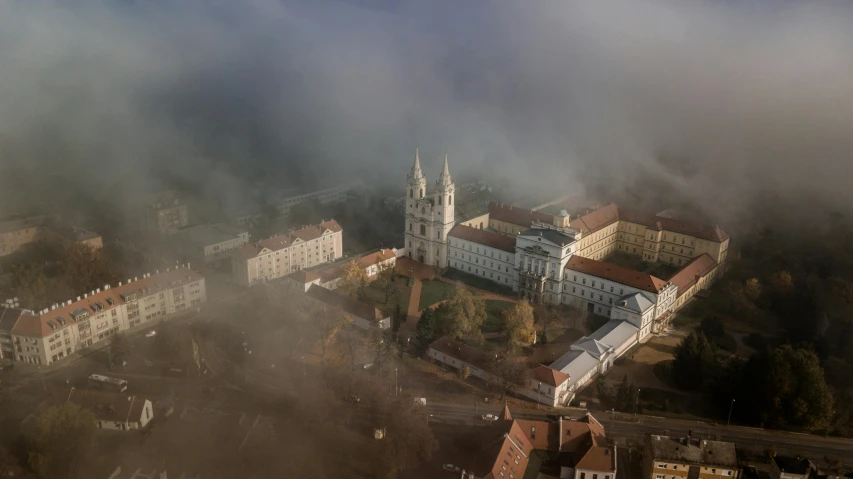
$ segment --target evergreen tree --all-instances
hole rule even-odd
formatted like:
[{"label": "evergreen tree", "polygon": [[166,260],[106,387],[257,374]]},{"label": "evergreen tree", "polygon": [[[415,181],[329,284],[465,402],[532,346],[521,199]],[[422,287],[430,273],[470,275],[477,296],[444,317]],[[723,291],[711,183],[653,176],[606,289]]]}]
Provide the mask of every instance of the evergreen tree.
[{"label": "evergreen tree", "polygon": [[698,390],[703,384],[705,380],[710,379],[716,367],[715,348],[701,332],[689,334],[676,348],[672,369],[673,379],[678,387],[689,390]]},{"label": "evergreen tree", "polygon": [[416,333],[419,344],[422,348],[426,348],[435,336],[436,330],[435,312],[431,309],[427,308],[422,313],[416,327]]}]

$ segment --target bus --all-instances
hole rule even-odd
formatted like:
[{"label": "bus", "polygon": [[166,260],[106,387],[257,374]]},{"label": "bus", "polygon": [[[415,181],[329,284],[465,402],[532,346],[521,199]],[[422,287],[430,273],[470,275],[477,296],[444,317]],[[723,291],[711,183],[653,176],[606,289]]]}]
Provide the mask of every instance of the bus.
[{"label": "bus", "polygon": [[126,380],[114,378],[97,374],[93,374],[89,376],[89,383],[96,387],[105,388],[118,391],[119,392],[123,392],[127,390],[128,383]]}]

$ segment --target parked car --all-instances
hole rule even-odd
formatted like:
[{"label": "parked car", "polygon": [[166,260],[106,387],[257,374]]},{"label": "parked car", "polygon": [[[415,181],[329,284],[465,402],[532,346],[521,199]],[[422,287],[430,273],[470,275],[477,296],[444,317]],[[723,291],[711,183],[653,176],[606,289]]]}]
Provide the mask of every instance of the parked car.
[{"label": "parked car", "polygon": [[373,365],[373,363],[366,363],[363,367],[364,369],[368,369],[372,367]]},{"label": "parked car", "polygon": [[444,464],[442,467],[443,470],[453,472],[461,472],[461,469],[457,466],[455,466],[451,464]]},{"label": "parked car", "polygon": [[496,415],[492,414],[486,414],[482,416],[482,420],[487,421],[497,421],[498,419],[498,417]]},{"label": "parked car", "polygon": [[151,338],[152,337],[156,336],[157,333],[156,330],[152,330],[146,333],[145,332],[145,337]]},{"label": "parked car", "polygon": [[354,394],[348,394],[345,398],[345,400],[351,402],[356,403],[360,402],[360,397]]},{"label": "parked car", "polygon": [[423,406],[426,406],[427,404],[426,398],[420,397],[415,397],[417,398],[413,398],[413,402],[416,404]]}]

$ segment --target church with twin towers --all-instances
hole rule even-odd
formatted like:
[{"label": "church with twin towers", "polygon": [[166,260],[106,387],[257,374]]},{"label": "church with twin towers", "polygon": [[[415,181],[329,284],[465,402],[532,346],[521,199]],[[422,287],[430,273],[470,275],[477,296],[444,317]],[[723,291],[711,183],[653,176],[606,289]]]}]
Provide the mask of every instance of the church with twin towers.
[{"label": "church with twin towers", "polygon": [[427,181],[421,168],[417,147],[416,149],[414,163],[407,177],[406,188],[405,243],[409,256],[422,263],[440,268],[448,267],[448,236],[455,223],[454,201],[455,189],[449,170],[447,155],[445,155],[442,171],[431,192],[427,188]]}]

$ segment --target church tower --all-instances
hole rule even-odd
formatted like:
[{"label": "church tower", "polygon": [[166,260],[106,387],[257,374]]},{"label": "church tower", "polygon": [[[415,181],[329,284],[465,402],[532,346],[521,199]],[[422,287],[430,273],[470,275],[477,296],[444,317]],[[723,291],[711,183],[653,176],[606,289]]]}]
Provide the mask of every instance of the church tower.
[{"label": "church tower", "polygon": [[431,195],[426,192],[426,179],[421,169],[417,148],[414,163],[407,177],[406,188],[405,246],[409,257],[423,263],[441,268],[447,267],[447,235],[455,224],[454,205],[455,187],[450,176],[446,155],[442,172]]}]

